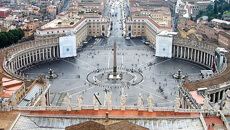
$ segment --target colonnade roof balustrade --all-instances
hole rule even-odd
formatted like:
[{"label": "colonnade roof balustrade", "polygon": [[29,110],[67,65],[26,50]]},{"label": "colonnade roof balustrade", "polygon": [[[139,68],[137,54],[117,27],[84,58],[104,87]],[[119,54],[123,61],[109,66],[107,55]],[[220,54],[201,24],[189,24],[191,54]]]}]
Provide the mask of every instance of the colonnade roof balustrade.
[{"label": "colonnade roof balustrade", "polygon": [[[209,87],[214,85],[218,85],[222,83],[227,82],[230,80],[230,64],[228,61],[227,63],[227,68],[221,73],[217,75],[210,78],[199,81],[198,82],[186,83],[183,85],[189,90],[196,90],[198,88]],[[230,59],[230,55],[228,52],[226,55],[227,59]]]}]

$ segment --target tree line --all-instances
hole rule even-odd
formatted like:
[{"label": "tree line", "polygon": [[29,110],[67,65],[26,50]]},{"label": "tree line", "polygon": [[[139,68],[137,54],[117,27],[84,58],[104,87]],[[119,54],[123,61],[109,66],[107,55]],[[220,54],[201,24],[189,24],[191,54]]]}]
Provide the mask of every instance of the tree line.
[{"label": "tree line", "polygon": [[3,31],[5,32],[0,32],[0,48],[9,46],[10,45],[18,42],[18,40],[23,39],[21,38],[25,36],[23,35],[25,35],[23,30],[21,28],[17,28],[19,29],[10,30],[7,32]]},{"label": "tree line", "polygon": [[215,0],[214,3],[214,5],[209,5],[206,10],[207,11],[199,11],[198,15],[196,16],[196,20],[197,19],[203,16],[208,16],[208,21],[210,21],[215,18],[220,19],[221,19],[223,14],[224,14],[224,12],[230,11],[230,5],[226,2],[223,0],[218,0],[220,1]]}]

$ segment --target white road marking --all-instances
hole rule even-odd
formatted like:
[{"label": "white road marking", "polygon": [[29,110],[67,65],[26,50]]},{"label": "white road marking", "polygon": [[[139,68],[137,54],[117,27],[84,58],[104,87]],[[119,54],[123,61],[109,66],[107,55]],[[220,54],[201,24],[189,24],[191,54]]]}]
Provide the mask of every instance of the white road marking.
[{"label": "white road marking", "polygon": [[122,67],[123,65],[123,60],[124,62],[123,58],[123,54],[122,57]]},{"label": "white road marking", "polygon": [[64,61],[73,65],[81,67],[87,70],[92,71],[82,66],[78,65],[66,60],[62,59]]},{"label": "white road marking", "polygon": [[81,62],[86,64],[95,68],[98,68],[85,62],[77,58],[75,59]]},{"label": "white road marking", "polygon": [[73,97],[71,96],[84,92],[82,91],[87,91],[91,89],[96,87],[97,86],[93,86],[89,88],[78,92],[71,95],[69,96]]},{"label": "white road marking", "polygon": [[108,63],[108,69],[110,65],[110,56],[109,54]]},{"label": "white road marking", "polygon": [[62,93],[60,92],[65,92],[79,88],[86,86],[87,85],[84,85],[77,87],[66,90],[59,92]]},{"label": "white road marking", "polygon": [[173,102],[160,96],[150,92],[143,89],[139,88],[135,86],[134,87],[136,88],[146,92],[151,94],[155,96],[166,100],[167,101],[172,103]]}]

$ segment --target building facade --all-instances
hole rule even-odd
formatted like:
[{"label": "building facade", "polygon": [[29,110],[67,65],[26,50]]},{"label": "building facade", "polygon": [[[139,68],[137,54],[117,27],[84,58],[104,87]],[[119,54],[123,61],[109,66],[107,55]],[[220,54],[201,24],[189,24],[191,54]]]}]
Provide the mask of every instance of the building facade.
[{"label": "building facade", "polygon": [[83,41],[85,41],[87,37],[87,36],[92,37],[100,37],[107,36],[109,23],[108,20],[102,17],[85,17],[80,19],[62,20],[62,17],[57,16],[57,19],[54,20],[47,24],[36,30],[35,39],[41,39],[45,38],[65,36],[67,32],[73,32],[76,36],[76,42],[77,46],[81,45]]},{"label": "building facade", "polygon": [[125,36],[128,37],[146,37],[146,39],[150,45],[150,46],[155,47],[156,43],[156,35],[162,31],[172,31],[172,28],[170,27],[162,27],[158,25],[155,21],[148,17],[135,17],[131,19],[126,19],[125,28],[126,31]]}]

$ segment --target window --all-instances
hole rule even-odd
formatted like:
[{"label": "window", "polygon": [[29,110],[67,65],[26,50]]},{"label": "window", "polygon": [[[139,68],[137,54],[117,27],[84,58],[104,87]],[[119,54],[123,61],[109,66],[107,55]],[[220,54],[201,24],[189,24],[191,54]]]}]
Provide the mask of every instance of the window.
[{"label": "window", "polygon": [[129,25],[128,30],[131,31],[131,25]]}]

